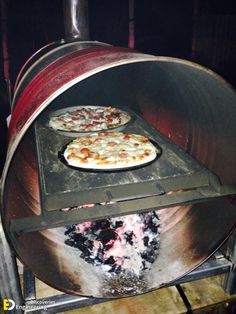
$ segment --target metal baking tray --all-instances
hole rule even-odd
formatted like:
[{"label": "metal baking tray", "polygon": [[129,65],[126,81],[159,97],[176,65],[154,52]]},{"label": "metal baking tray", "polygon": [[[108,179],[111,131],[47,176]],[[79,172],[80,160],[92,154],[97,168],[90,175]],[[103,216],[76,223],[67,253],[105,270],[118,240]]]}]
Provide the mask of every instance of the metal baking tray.
[{"label": "metal baking tray", "polygon": [[123,132],[130,132],[145,135],[157,143],[162,148],[162,153],[160,157],[153,162],[143,167],[126,171],[105,173],[97,172],[91,172],[69,168],[59,160],[58,153],[70,139],[66,136],[55,131],[48,126],[48,112],[43,112],[34,125],[39,173],[41,201],[41,206],[43,210],[49,211],[58,210],[67,207],[77,206],[83,204],[107,202],[108,201],[124,201],[132,199],[138,199],[150,196],[164,194],[172,191],[205,187],[209,185],[211,173],[200,163],[192,158],[181,149],[163,136],[156,130],[142,119],[138,114],[124,106],[123,110],[129,112],[132,117],[131,121],[125,126]]}]

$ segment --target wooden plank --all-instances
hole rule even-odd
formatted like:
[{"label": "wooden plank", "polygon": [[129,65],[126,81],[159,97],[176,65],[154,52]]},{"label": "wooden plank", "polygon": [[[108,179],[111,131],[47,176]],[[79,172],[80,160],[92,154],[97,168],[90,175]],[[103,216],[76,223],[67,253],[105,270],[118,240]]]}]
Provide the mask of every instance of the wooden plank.
[{"label": "wooden plank", "polygon": [[230,295],[225,293],[222,286],[223,276],[225,275],[220,275],[211,277],[200,280],[195,281],[188,283],[180,284],[189,302],[194,313],[203,313],[201,309],[213,309],[215,310],[224,307],[228,307],[229,303],[236,302],[236,295]]}]

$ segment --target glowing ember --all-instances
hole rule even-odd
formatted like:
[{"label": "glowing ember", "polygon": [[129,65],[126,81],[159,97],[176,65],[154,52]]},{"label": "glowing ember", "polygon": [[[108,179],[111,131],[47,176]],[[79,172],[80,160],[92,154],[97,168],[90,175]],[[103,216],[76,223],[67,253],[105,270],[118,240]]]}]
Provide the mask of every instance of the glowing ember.
[{"label": "glowing ember", "polygon": [[[135,214],[119,217],[87,222],[79,224],[75,224],[67,227],[65,234],[68,237],[64,243],[81,251],[80,257],[89,263],[97,267],[100,267],[103,271],[119,273],[124,272],[132,273],[139,275],[141,271],[149,269],[157,257],[159,248],[159,232],[160,222],[157,213],[153,211],[148,213],[140,214]],[[74,210],[79,208],[70,208]]]}]

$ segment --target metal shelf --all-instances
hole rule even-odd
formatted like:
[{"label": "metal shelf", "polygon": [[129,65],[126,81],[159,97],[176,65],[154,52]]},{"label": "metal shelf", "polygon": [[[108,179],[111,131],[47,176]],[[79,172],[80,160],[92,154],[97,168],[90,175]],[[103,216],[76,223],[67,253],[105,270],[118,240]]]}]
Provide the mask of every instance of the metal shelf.
[{"label": "metal shelf", "polygon": [[85,171],[70,168],[60,161],[58,154],[72,138],[67,137],[59,132],[52,129],[48,126],[49,115],[46,113],[35,122],[35,132],[36,146],[40,178],[41,203],[43,210],[51,211],[60,209],[64,207],[71,207],[89,203],[99,203],[109,201],[120,201],[162,194],[169,191],[202,187],[208,186],[209,182],[210,172],[202,165],[165,138],[135,113],[126,108],[121,108],[130,113],[132,117],[131,121],[125,126],[124,132],[128,132],[146,135],[155,142],[162,148],[162,155],[152,163],[146,166],[124,171],[99,172]]},{"label": "metal shelf", "polygon": [[[164,137],[135,113],[126,108],[121,109],[129,111],[132,117],[131,122],[125,127],[125,132],[144,134],[159,144],[162,149],[162,153],[160,157],[149,165],[132,170],[106,173],[96,173],[71,169],[62,163],[58,157],[58,152],[71,139],[48,127],[49,116],[47,112],[35,122],[35,140],[39,169],[41,206],[42,210],[41,215],[11,220],[10,230],[13,234],[17,235],[23,232],[29,232],[62,226],[69,224],[141,212],[156,210],[160,208],[203,201],[236,193],[236,184],[228,186],[221,185],[216,175],[211,172],[199,162],[194,159],[173,143]],[[61,211],[61,209],[91,203],[96,205],[91,208],[83,208],[71,211]],[[99,205],[101,203],[114,202],[113,204]]]}]

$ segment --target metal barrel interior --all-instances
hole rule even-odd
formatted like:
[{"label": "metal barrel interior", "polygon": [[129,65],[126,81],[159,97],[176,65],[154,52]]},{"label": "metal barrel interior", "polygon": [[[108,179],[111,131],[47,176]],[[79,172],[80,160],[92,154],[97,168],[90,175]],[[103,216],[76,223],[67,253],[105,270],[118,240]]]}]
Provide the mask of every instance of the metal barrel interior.
[{"label": "metal barrel interior", "polygon": [[[67,55],[63,55],[51,64],[47,63],[34,75],[29,71],[18,84],[23,88],[18,90],[10,131],[9,160],[4,169],[2,195],[3,218],[6,231],[17,254],[24,264],[28,266],[38,278],[57,289],[74,294],[98,297],[117,297],[133,295],[149,291],[165,285],[194,269],[215,251],[227,238],[234,227],[236,215],[235,207],[228,196],[187,205],[180,205],[158,209],[161,224],[159,254],[155,261],[151,270],[140,277],[125,277],[121,275],[110,275],[87,263],[81,258],[79,250],[65,244],[65,226],[51,229],[17,234],[11,233],[10,228],[12,219],[39,215],[41,211],[41,199],[39,181],[39,171],[34,134],[34,124],[45,112],[67,106],[85,105],[89,104],[98,105],[127,106],[162,134],[216,175],[223,186],[230,186],[236,182],[236,148],[235,144],[236,128],[236,93],[228,83],[211,71],[200,66],[187,61],[173,58],[148,56],[117,48],[100,46],[98,50],[94,48],[71,52]],[[57,61],[60,67],[52,67]],[[26,77],[31,75],[31,80]]]}]

